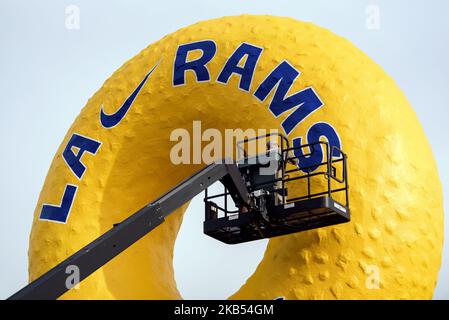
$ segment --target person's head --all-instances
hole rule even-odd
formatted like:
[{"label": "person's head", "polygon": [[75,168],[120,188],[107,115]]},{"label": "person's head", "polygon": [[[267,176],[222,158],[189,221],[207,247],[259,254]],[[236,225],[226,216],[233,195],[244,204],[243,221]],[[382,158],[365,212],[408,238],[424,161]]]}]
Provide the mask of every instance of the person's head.
[{"label": "person's head", "polygon": [[277,142],[275,141],[269,140],[267,143],[267,151],[274,150],[279,150],[279,146]]}]

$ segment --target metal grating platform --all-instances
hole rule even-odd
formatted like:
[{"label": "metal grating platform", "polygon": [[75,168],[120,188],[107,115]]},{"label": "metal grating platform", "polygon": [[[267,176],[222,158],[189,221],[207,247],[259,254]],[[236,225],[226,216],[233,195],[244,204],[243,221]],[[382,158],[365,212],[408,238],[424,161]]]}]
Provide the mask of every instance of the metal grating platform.
[{"label": "metal grating platform", "polygon": [[[350,221],[349,208],[326,196],[303,200],[282,205],[271,208],[269,213],[270,217],[270,222],[266,221],[259,212],[249,212],[238,214],[229,215],[221,218],[209,219],[204,222],[204,233],[218,240],[228,244],[235,244],[267,238],[275,237],[308,230],[343,223]],[[210,210],[214,210],[215,203],[209,202],[205,204]]]}]

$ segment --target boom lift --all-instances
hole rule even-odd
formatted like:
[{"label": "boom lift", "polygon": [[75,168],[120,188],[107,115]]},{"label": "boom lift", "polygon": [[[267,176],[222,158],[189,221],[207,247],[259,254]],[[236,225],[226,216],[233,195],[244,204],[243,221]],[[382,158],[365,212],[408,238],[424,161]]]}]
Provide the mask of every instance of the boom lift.
[{"label": "boom lift", "polygon": [[[204,168],[122,222],[115,225],[107,232],[71,256],[13,295],[8,299],[56,299],[69,290],[66,285],[66,270],[68,266],[75,265],[80,269],[80,282],[163,222],[168,215],[200,193],[205,190],[205,210],[204,233],[227,244],[234,244],[266,238],[270,238],[346,222],[350,221],[347,170],[347,157],[342,150],[321,141],[291,148],[285,136],[277,134],[269,134],[240,141],[237,146],[244,155],[235,162],[227,159],[220,163],[214,163]],[[260,154],[250,155],[248,145],[265,140],[275,139],[280,142],[276,148],[268,150]],[[317,149],[324,150],[323,159],[318,163],[301,167],[302,160],[311,156]],[[213,195],[208,194],[208,187],[218,181],[224,185],[224,193]],[[288,195],[289,186],[303,182],[300,189],[308,190],[299,195],[296,189]],[[230,210],[228,204],[229,197],[233,200],[236,210]],[[313,193],[312,181],[321,189]],[[339,193],[338,202],[334,196]],[[220,199],[223,205],[216,204]],[[310,153],[304,153],[307,148]]]}]

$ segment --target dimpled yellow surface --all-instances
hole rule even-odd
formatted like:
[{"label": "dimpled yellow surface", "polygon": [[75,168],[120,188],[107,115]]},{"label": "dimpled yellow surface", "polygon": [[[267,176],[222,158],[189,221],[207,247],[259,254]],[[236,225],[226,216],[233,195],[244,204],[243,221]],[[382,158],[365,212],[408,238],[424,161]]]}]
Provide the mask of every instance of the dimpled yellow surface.
[{"label": "dimpled yellow surface", "polygon": [[[231,298],[236,299],[273,299],[280,296],[290,299],[432,299],[440,266],[443,241],[443,203],[441,185],[432,151],[419,122],[407,100],[395,83],[377,64],[346,40],[313,24],[280,17],[243,15],[201,22],[175,32],[152,44],[119,68],[89,100],[71,127],[54,158],[37,204],[30,240],[29,255],[30,280],[34,279],[94,239],[205,165],[173,165],[169,156],[173,143],[168,139],[174,128],[185,128],[191,131],[193,120],[201,120],[203,129],[216,128],[222,131],[227,128],[278,128],[288,112],[276,119],[268,108],[270,98],[261,103],[253,94],[256,88],[278,64],[285,60],[301,72],[290,89],[290,94],[312,86],[325,105],[310,115],[289,134],[289,138],[304,137],[311,124],[326,121],[337,130],[349,162],[350,204],[352,219],[349,223],[271,239],[263,259],[253,274]],[[175,283],[172,260],[174,244],[187,204],[173,214],[161,225],[81,283],[79,290],[72,290],[61,297],[69,299],[181,299]],[[179,45],[207,39],[214,40],[217,48],[216,54],[207,65],[211,81],[198,82],[193,71],[186,72],[184,86],[173,86],[173,63]],[[226,85],[215,80],[229,57],[243,41],[263,48],[248,92],[238,88],[240,78],[234,74]],[[76,178],[61,155],[74,131],[102,143],[96,155],[85,153],[81,159],[87,169],[81,180]],[[78,189],[66,224],[38,220],[43,203],[59,204],[66,184],[78,185]],[[109,129],[102,127],[99,117],[102,104],[106,113],[112,114],[119,108],[144,77],[159,62],[126,115],[118,125]]]}]

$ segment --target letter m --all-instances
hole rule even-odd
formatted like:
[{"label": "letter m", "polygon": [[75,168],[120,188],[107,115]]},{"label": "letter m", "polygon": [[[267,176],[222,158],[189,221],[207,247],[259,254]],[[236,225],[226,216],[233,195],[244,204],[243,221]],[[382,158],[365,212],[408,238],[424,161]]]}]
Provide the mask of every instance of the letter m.
[{"label": "letter m", "polygon": [[255,91],[254,96],[262,102],[265,100],[272,90],[276,87],[274,95],[269,107],[270,111],[277,117],[289,110],[294,109],[282,123],[282,125],[287,135],[301,122],[309,115],[324,105],[312,87],[310,87],[286,97],[286,96],[294,81],[301,73],[286,61],[283,61],[268,75]]}]

